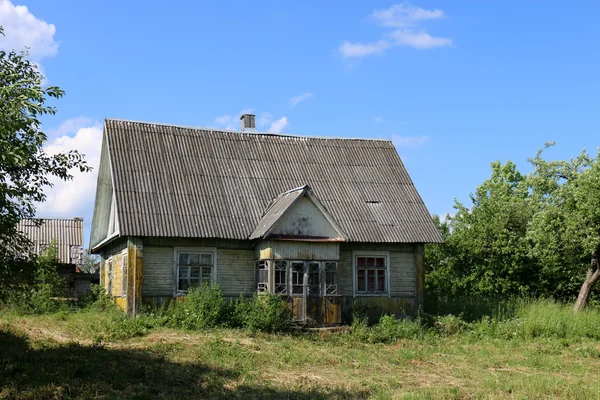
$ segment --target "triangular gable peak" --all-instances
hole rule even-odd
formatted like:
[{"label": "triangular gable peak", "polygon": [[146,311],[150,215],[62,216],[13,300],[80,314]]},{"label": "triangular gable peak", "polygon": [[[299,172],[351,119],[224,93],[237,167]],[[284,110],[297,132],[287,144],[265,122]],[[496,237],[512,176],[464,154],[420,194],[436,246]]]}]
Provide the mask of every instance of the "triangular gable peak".
[{"label": "triangular gable peak", "polygon": [[283,193],[273,200],[249,239],[273,238],[277,239],[323,241],[346,241],[346,236],[337,223],[314,194],[309,186],[306,185]]},{"label": "triangular gable peak", "polygon": [[98,177],[96,191],[96,198],[92,222],[92,228],[90,240],[90,248],[94,250],[116,238],[119,236],[119,224],[117,208],[117,203],[114,188],[114,178],[112,168],[111,155],[109,150],[106,130],[104,128]]}]

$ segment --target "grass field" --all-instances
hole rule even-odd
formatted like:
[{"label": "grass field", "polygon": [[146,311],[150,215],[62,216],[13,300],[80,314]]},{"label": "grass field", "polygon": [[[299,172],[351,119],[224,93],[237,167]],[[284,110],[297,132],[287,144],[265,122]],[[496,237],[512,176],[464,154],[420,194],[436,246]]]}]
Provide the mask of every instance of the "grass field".
[{"label": "grass field", "polygon": [[470,333],[426,335],[418,339],[402,339],[389,344],[364,342],[348,332],[322,336],[311,334],[277,335],[257,334],[225,329],[195,332],[137,325],[130,333],[116,334],[114,317],[109,313],[93,311],[36,316],[0,315],[0,399],[63,399],[78,398],[111,399],[249,398],[283,399],[375,398],[437,399],[490,398],[530,399],[554,398],[587,399],[600,398],[600,342],[585,335],[543,335],[528,339],[510,339],[477,334],[476,329]]}]

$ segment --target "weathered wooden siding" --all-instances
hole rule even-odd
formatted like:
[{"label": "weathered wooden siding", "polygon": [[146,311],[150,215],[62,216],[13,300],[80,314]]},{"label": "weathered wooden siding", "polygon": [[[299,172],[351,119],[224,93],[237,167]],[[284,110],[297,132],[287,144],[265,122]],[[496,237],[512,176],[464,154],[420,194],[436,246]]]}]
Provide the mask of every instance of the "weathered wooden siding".
[{"label": "weathered wooden siding", "polygon": [[358,246],[350,246],[350,244],[342,243],[338,265],[338,287],[341,295],[348,296],[352,296],[354,288],[353,260],[352,255],[352,250],[377,251],[384,251],[389,252],[390,260],[390,296],[407,297],[414,297],[416,294],[416,274],[417,270],[416,266],[415,245],[390,245],[384,246],[380,244],[373,244],[371,247],[363,244],[355,244]]},{"label": "weathered wooden siding", "polygon": [[256,244],[255,249],[255,254],[256,258],[263,259],[316,260],[338,260],[339,256],[339,243],[335,242],[304,242],[292,241],[270,240],[265,240]]},{"label": "weathered wooden siding", "polygon": [[352,251],[340,251],[340,255],[338,263],[338,290],[340,295],[347,296],[353,296],[353,278]]},{"label": "weathered wooden siding", "polygon": [[146,245],[144,255],[144,268],[142,288],[142,296],[172,296],[174,287],[174,251],[173,247],[161,247]]},{"label": "weathered wooden siding", "polygon": [[390,294],[393,298],[395,296],[404,297],[415,297],[416,281],[416,276],[415,253],[402,253],[393,251],[395,252],[390,252]]},{"label": "weathered wooden siding", "polygon": [[225,296],[237,296],[241,293],[249,294],[254,292],[254,253],[252,250],[230,249],[217,249],[217,281]]},{"label": "weathered wooden siding", "polygon": [[[234,249],[218,248],[216,256],[217,264],[216,274],[218,283],[225,295],[232,296],[237,296],[241,293],[252,293],[254,289],[254,254],[252,249]],[[173,296],[174,286],[174,247],[152,246],[145,244],[144,252],[143,296]]]},{"label": "weathered wooden siding", "polygon": [[340,236],[335,229],[314,204],[306,197],[300,198],[275,226],[270,233],[272,235],[277,235],[301,237],[319,237],[336,238]]}]

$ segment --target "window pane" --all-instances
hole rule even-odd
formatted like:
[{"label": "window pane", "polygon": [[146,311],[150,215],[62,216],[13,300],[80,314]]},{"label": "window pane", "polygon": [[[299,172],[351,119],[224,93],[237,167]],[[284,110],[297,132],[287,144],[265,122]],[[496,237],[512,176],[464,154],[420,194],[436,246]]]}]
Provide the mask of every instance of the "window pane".
[{"label": "window pane", "polygon": [[268,291],[268,266],[267,261],[261,260],[256,263],[256,274],[257,292],[262,293]]},{"label": "window pane", "polygon": [[358,270],[357,271],[357,290],[360,291],[365,291],[366,287],[365,286],[365,271],[364,269],[360,269]]},{"label": "window pane", "polygon": [[213,259],[212,254],[208,253],[206,254],[201,254],[201,265],[208,266],[208,265],[212,266],[213,264]]},{"label": "window pane", "polygon": [[383,257],[379,257],[377,258],[376,259],[376,266],[379,268],[385,268],[385,258]]},{"label": "window pane", "polygon": [[180,253],[179,256],[179,265],[189,265],[189,254],[184,253]]},{"label": "window pane", "polygon": [[179,279],[183,279],[183,278],[187,279],[189,270],[189,267],[179,267]]},{"label": "window pane", "polygon": [[308,264],[308,294],[320,294],[320,276],[319,272],[320,268],[320,264],[316,262],[313,262]]},{"label": "window pane", "polygon": [[375,291],[375,270],[370,269],[370,270],[365,271],[367,272],[367,291],[372,292],[370,291]]},{"label": "window pane", "polygon": [[192,265],[199,265],[199,255],[197,254],[190,254],[189,257],[189,264]]},{"label": "window pane", "polygon": [[200,277],[200,267],[190,267],[190,278],[193,279],[199,279]]},{"label": "window pane", "polygon": [[371,268],[375,266],[375,258],[367,258],[367,265],[370,269]]},{"label": "window pane", "polygon": [[304,280],[304,262],[292,262],[292,294],[302,294],[304,289],[303,290]]},{"label": "window pane", "polygon": [[179,269],[178,290],[183,291],[187,291],[189,288],[189,283],[188,276],[189,268],[181,267]]},{"label": "window pane", "polygon": [[206,283],[210,283],[211,282],[212,274],[212,267],[203,266],[202,269],[202,281]]},{"label": "window pane", "polygon": [[381,292],[383,292],[386,290],[385,283],[385,270],[381,269],[382,270],[377,270],[377,290]]},{"label": "window pane", "polygon": [[276,294],[283,294],[287,293],[287,261],[275,261],[274,265],[275,267],[275,275],[274,273],[275,285],[274,289]]},{"label": "window pane", "polygon": [[367,263],[366,258],[362,257],[358,257],[357,262],[357,266],[358,268],[362,268],[366,267]]}]

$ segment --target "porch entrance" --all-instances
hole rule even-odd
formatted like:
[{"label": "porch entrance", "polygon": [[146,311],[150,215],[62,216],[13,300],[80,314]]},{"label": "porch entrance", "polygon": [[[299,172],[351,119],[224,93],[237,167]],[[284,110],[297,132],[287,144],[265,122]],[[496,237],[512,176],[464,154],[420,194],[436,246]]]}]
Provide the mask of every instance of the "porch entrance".
[{"label": "porch entrance", "polygon": [[289,300],[290,307],[297,322],[310,325],[318,325],[339,324],[341,320],[341,298],[338,294],[337,283],[337,263],[324,261],[296,261],[289,262],[289,281],[291,285]]}]

